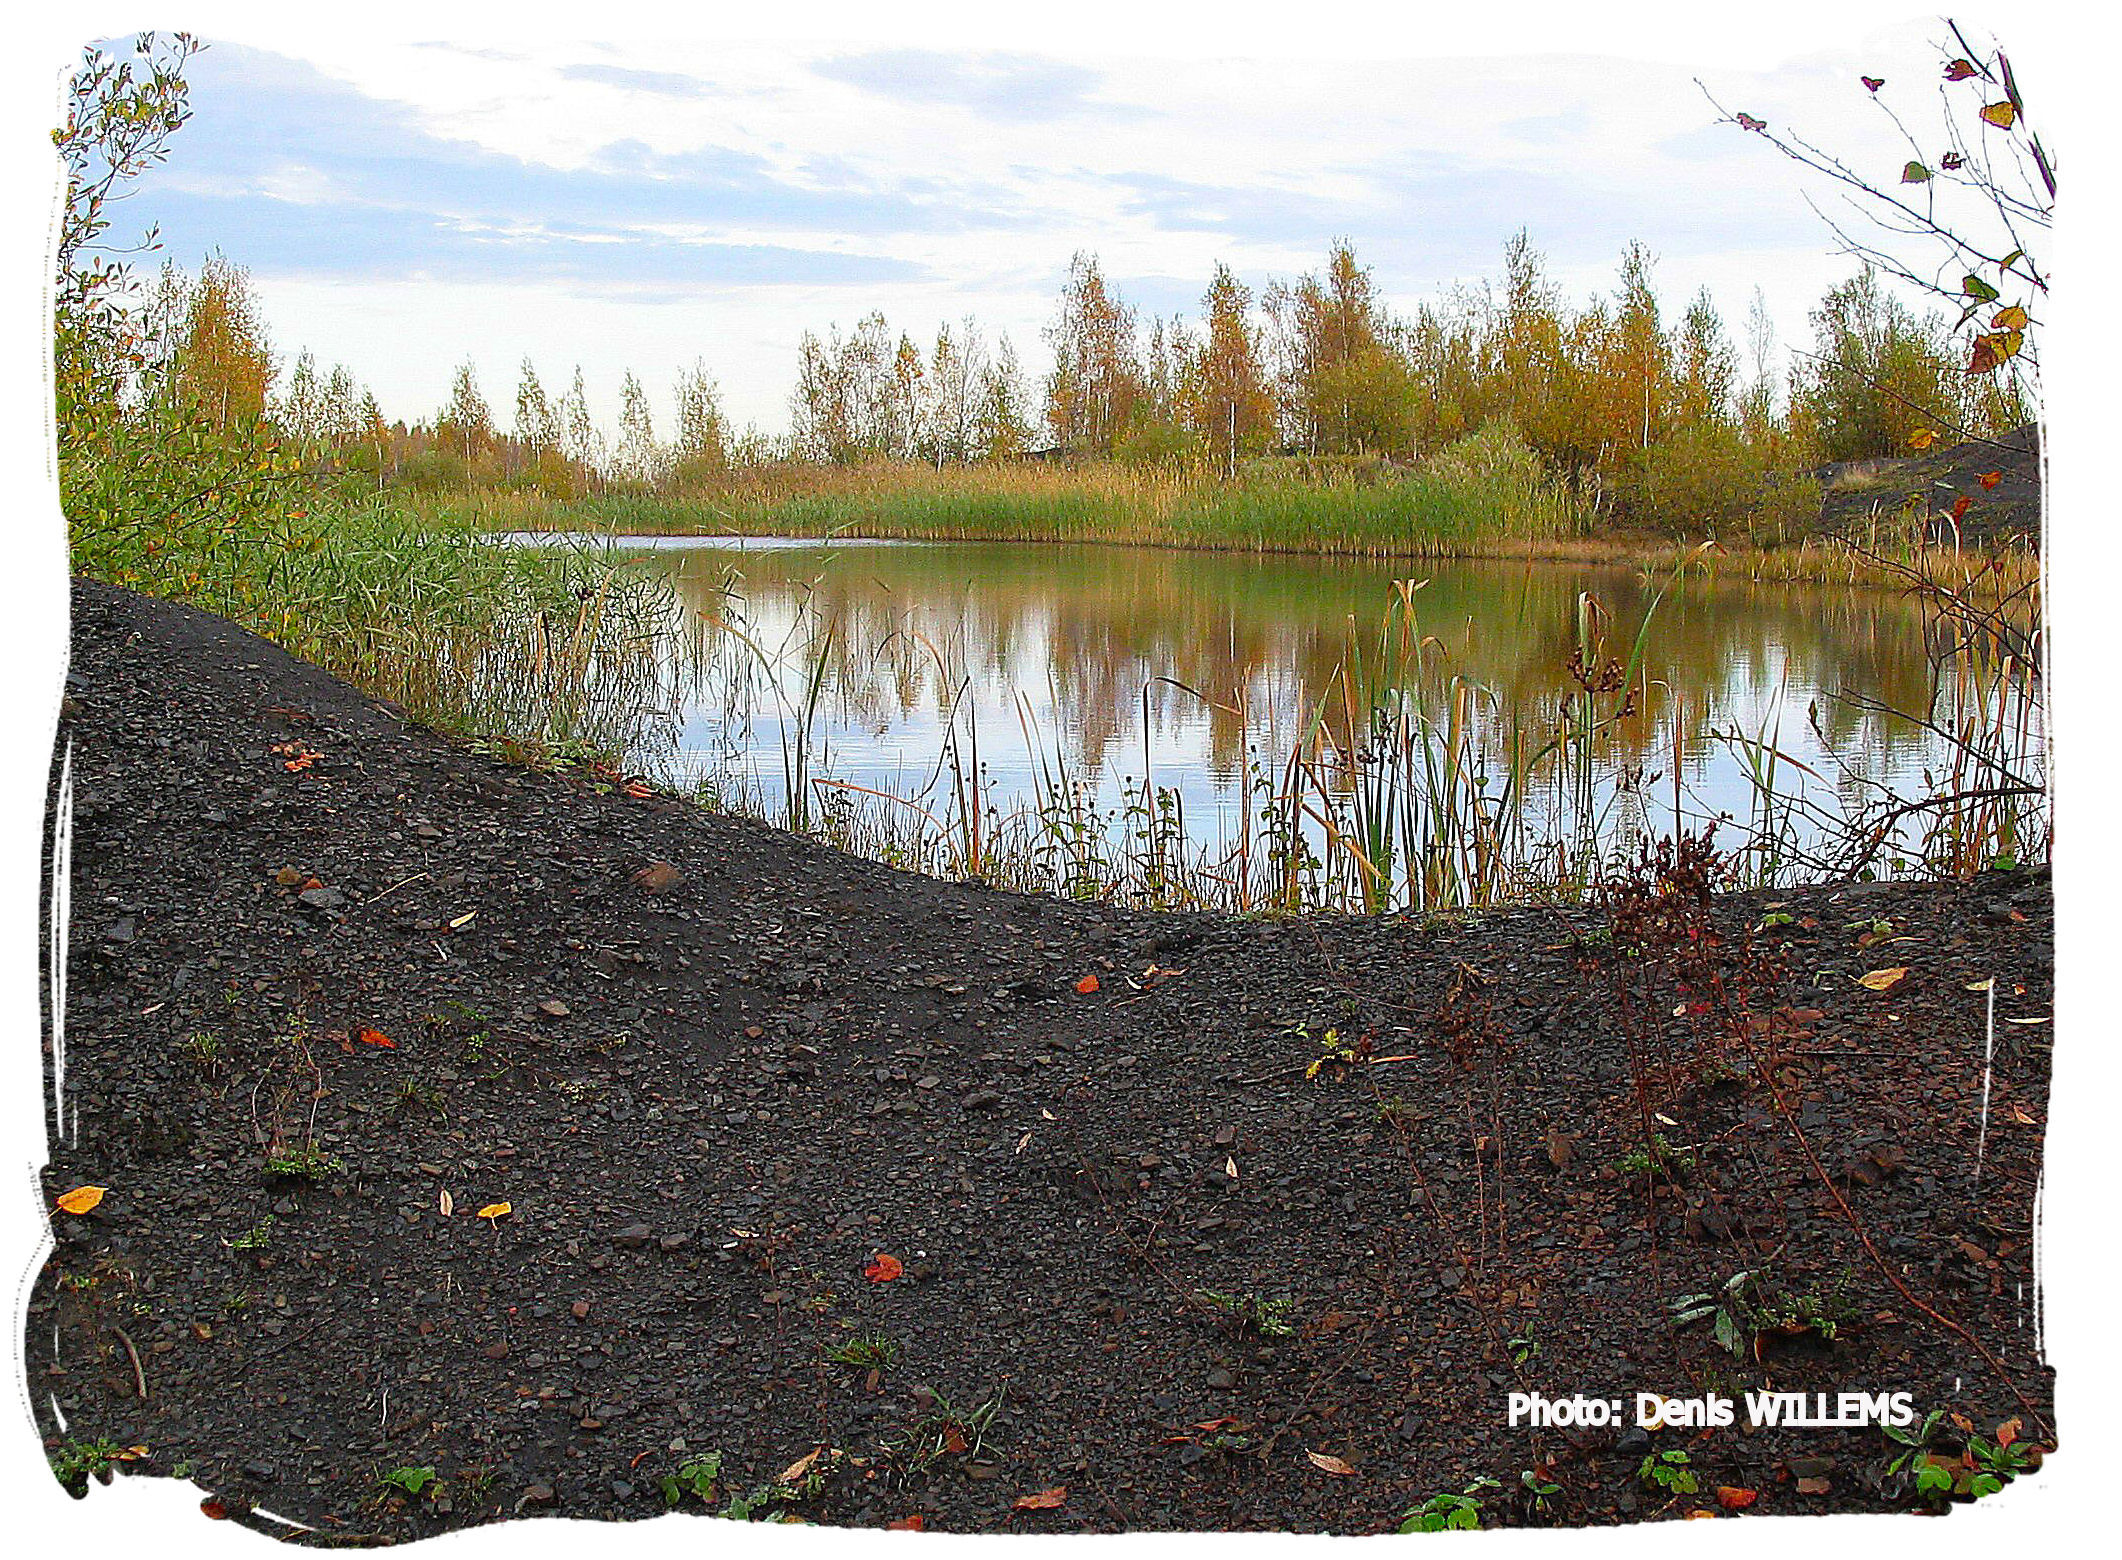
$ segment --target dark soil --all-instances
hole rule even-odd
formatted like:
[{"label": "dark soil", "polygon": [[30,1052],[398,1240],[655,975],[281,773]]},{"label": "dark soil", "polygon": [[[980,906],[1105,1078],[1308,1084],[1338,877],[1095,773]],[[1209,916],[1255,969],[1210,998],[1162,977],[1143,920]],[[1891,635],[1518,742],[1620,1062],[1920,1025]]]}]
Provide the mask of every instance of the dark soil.
[{"label": "dark soil", "polygon": [[[266,1512],[340,1541],[404,1539],[522,1514],[637,1519],[667,1510],[661,1479],[712,1450],[724,1460],[705,1514],[824,1448],[774,1511],[828,1523],[1033,1531],[1160,1528],[1374,1531],[1486,1474],[1485,1523],[1594,1523],[1716,1509],[1718,1486],[1757,1492],[1748,1514],[1915,1508],[1878,1429],[1682,1431],[1512,1429],[1507,1392],[1898,1391],[1945,1410],[1940,1452],[2016,1417],[2028,1443],[2052,1436],[2030,1244],[2051,1048],[2051,905],[2045,873],[1934,887],[1880,885],[1447,918],[1247,922],[1114,912],[911,877],[597,777],[513,769],[433,734],[218,619],[83,583],[62,738],[72,782],[63,1119],[46,1186],[110,1188],[91,1214],[64,1216],[28,1313],[29,1384],[53,1452],[99,1438],[149,1449],[128,1471],[191,1477],[217,1512],[283,1532]],[[1768,1295],[1824,1303],[1837,1336],[1761,1330],[1736,1358],[1672,1303],[1765,1266]],[[1701,1492],[1671,1496],[1638,1478],[1647,1448],[1685,1451]],[[269,1152],[327,1155],[314,1182],[267,1173]],[[413,1497],[378,1488],[382,1472],[431,1466],[440,1480]],[[1539,1467],[1560,1490],[1540,1506],[1519,1475]],[[1995,997],[1994,1070],[1984,1084],[1985,1006]],[[1856,978],[1895,965],[1909,973],[1883,992]],[[1647,1126],[1673,1151],[1654,1172]]]},{"label": "dark soil", "polygon": [[1956,538],[1966,547],[1993,550],[2012,545],[2036,550],[2041,542],[2041,460],[2038,427],[2030,423],[2000,438],[1972,440],[1895,460],[1847,463],[1823,469],[1822,533],[1864,541],[1872,518],[1890,518],[1911,507],[1928,518],[1931,540],[1949,546]]}]

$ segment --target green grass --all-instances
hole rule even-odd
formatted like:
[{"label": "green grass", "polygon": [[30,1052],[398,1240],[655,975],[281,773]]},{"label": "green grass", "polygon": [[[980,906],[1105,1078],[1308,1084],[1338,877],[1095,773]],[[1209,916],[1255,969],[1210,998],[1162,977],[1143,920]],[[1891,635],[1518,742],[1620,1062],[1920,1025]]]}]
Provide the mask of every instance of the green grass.
[{"label": "green grass", "polygon": [[445,516],[417,512],[391,496],[350,501],[306,491],[273,512],[226,523],[122,535],[75,529],[74,571],[224,616],[442,730],[507,739],[521,757],[615,756],[639,745],[661,710],[658,634],[677,618],[668,582],[592,542],[535,550],[496,544]]},{"label": "green grass", "polygon": [[1033,464],[936,469],[909,461],[845,468],[788,465],[734,471],[718,492],[671,496],[615,494],[563,503],[530,493],[489,492],[420,498],[421,512],[443,522],[492,530],[562,530],[643,534],[727,534],[904,539],[1125,543],[1215,550],[1379,556],[1429,556],[1523,551],[1526,545],[1569,542],[1586,534],[1590,514],[1514,437],[1499,431],[1464,440],[1419,470],[1262,460],[1228,483],[1209,476],[1099,464],[1068,466]]}]

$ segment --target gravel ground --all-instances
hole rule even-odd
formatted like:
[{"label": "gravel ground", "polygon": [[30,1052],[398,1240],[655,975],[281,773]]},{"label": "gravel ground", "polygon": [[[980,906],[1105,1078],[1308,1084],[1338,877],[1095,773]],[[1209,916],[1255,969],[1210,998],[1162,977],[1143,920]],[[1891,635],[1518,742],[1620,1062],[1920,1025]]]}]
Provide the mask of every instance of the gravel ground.
[{"label": "gravel ground", "polygon": [[[1865,885],[1450,917],[1249,921],[1123,913],[912,877],[595,775],[514,769],[442,738],[214,617],[81,583],[60,751],[71,754],[71,897],[62,1070],[68,1137],[51,1145],[48,1191],[108,1187],[93,1211],[64,1214],[29,1311],[29,1385],[55,1458],[97,1439],[145,1449],[123,1471],[194,1479],[213,1514],[286,1531],[254,1506],[340,1542],[408,1539],[510,1517],[736,1513],[949,1530],[1281,1529],[1373,1532],[1483,1476],[1483,1524],[1581,1524],[1711,1513],[1913,1510],[1919,1500],[1875,1428],[1641,1429],[1510,1426],[1507,1394],[1900,1391],[1947,1414],[1932,1445],[1942,1456],[2016,1418],[2022,1444],[2053,1443],[2051,1377],[2038,1351],[2031,1229],[2047,1102],[2052,932],[2045,873],[1942,886]],[[1674,1303],[1745,1274],[1733,1350]],[[1684,1452],[1693,1493],[1645,1482],[1647,1452]]]}]

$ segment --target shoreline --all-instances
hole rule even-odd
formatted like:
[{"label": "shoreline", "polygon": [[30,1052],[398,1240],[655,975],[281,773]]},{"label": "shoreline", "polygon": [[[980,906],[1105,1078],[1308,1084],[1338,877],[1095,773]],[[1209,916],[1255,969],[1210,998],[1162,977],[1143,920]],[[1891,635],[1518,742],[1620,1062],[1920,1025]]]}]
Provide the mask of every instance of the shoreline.
[{"label": "shoreline", "polygon": [[[109,1188],[93,1212],[62,1217],[28,1311],[29,1373],[50,1454],[98,1437],[150,1449],[126,1473],[188,1476],[240,1521],[259,1505],[346,1540],[390,1541],[543,1513],[625,1520],[683,1511],[776,1514],[859,1527],[1388,1531],[1425,1499],[1492,1477],[1483,1526],[1606,1523],[1719,1509],[1718,1487],[1755,1491],[1754,1512],[1916,1509],[1877,1429],[1765,1427],[1750,1435],[1510,1425],[1507,1393],[1892,1390],[2046,1442],[2053,1385],[2027,1333],[2053,977],[2046,873],[1993,874],[1969,884],[1847,885],[1665,905],[1721,937],[1726,978],[1782,1049],[1764,1071],[1749,1022],[1671,1012],[1682,969],[1653,946],[1624,958],[1607,917],[1587,909],[1256,921],[1109,910],[908,875],[668,798],[502,764],[421,727],[219,618],[78,582],[68,711],[74,781],[66,1077],[80,1145],[54,1144],[45,1189]],[[1675,1304],[1774,1253],[1754,1359],[1672,1321]],[[2002,1367],[1939,1328],[1866,1255],[1859,1231]],[[1638,1476],[1648,1450],[1684,1451],[1702,1478],[1687,1496]],[[2015,1027],[1984,1076],[1981,978]],[[1767,1320],[1806,1299],[1834,1308],[1835,1336]],[[435,1470],[419,1491],[377,1489],[389,1469]],[[1518,1472],[1537,1465],[1560,1489],[1534,1504]]]},{"label": "shoreline", "polygon": [[[935,545],[1122,548],[1165,552],[1382,563],[1472,562],[1511,565],[1568,565],[1616,571],[1683,573],[1683,577],[1777,585],[1816,585],[1863,589],[1906,587],[1906,579],[1826,547],[1726,548],[1713,542],[1579,539],[1523,544],[1491,543],[1399,551],[1296,546],[1228,545],[1160,538],[1029,536],[1001,537],[949,532],[917,533],[854,526],[826,533],[789,529],[754,528],[725,532],[691,529],[616,531],[557,525],[494,533],[495,539],[519,542],[541,537],[594,538],[624,550],[629,543],[709,542],[735,550],[752,540],[828,548],[850,542],[878,545]],[[1956,571],[1993,571],[2008,587],[2041,577],[2041,557],[2017,546],[1992,552],[1975,549],[1933,549],[1888,559],[1930,579],[1953,579]]]}]

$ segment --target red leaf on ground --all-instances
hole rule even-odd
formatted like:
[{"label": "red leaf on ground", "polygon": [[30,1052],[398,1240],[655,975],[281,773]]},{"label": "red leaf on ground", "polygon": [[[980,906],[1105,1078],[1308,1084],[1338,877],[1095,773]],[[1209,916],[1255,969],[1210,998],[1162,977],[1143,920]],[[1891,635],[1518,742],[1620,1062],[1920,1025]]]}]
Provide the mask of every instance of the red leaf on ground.
[{"label": "red leaf on ground", "polygon": [[1013,1503],[1013,1509],[1022,1510],[1058,1509],[1066,1500],[1068,1492],[1067,1486],[1058,1486],[1053,1488],[1033,1494],[1020,1496]]},{"label": "red leaf on ground", "polygon": [[2001,482],[2003,474],[2001,470],[1992,470],[1978,474],[1978,480],[1982,487],[1986,490],[1995,488]]},{"label": "red leaf on ground", "polygon": [[1097,993],[1100,988],[1100,982],[1096,974],[1090,974],[1083,977],[1075,984],[1075,988],[1078,993],[1087,995]]},{"label": "red leaf on ground", "polygon": [[916,1513],[903,1518],[893,1520],[884,1525],[886,1530],[909,1531],[925,1531],[925,1519],[922,1514]]},{"label": "red leaf on ground", "polygon": [[200,1507],[203,1514],[211,1520],[224,1520],[229,1516],[225,1507],[220,1501],[212,1499],[202,1500]]},{"label": "red leaf on ground", "polygon": [[379,1031],[372,1028],[362,1028],[355,1037],[363,1044],[382,1048],[396,1049],[395,1042]]},{"label": "red leaf on ground", "polygon": [[1726,1510],[1739,1510],[1753,1505],[1758,1499],[1758,1493],[1755,1489],[1737,1487],[1719,1486],[1715,1492],[1718,1503]]},{"label": "red leaf on ground", "polygon": [[904,1270],[902,1261],[887,1253],[879,1252],[874,1254],[864,1269],[865,1276],[873,1283],[889,1282],[900,1277]]}]

